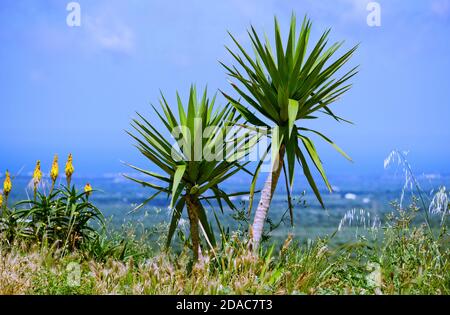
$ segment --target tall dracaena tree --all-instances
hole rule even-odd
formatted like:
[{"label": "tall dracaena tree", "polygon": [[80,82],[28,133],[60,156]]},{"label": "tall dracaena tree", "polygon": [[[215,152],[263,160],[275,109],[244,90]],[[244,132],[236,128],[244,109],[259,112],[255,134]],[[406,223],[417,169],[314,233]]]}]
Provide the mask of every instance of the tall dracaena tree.
[{"label": "tall dracaena tree", "polygon": [[[351,87],[347,81],[357,73],[357,66],[338,76],[337,72],[346,64],[357,48],[357,45],[336,58],[336,53],[343,43],[328,44],[328,37],[330,30],[325,31],[317,42],[308,51],[308,46],[311,28],[311,21],[305,17],[298,37],[296,33],[296,20],[293,14],[290,23],[290,31],[284,48],[279,25],[275,17],[275,53],[272,49],[267,37],[262,41],[253,27],[248,32],[255,55],[254,59],[230,33],[230,35],[237,47],[237,53],[226,47],[240,67],[222,65],[226,68],[232,78],[240,82],[240,86],[232,83],[233,87],[249,107],[228,95],[224,95],[247,121],[247,125],[253,125],[270,130],[270,148],[272,156],[272,168],[261,193],[261,198],[256,211],[252,228],[253,232],[253,248],[258,248],[267,214],[282,168],[286,178],[286,185],[292,223],[292,209],[290,190],[293,184],[295,164],[299,163],[308,182],[322,206],[325,207],[311,171],[311,163],[317,169],[330,192],[331,187],[325,174],[323,166],[310,135],[314,134],[329,143],[345,157],[351,159],[327,137],[317,130],[306,128],[302,121],[315,119],[320,112],[332,117],[338,121],[346,121],[333,113],[329,107],[333,103]],[[249,212],[252,203],[256,180],[262,161],[261,160],[255,173],[251,188]]]},{"label": "tall dracaena tree", "polygon": [[167,194],[170,199],[170,207],[173,211],[168,233],[167,246],[170,244],[184,209],[186,208],[190,225],[190,236],[192,241],[193,257],[195,262],[198,258],[202,233],[209,246],[215,246],[215,237],[202,202],[212,199],[216,200],[222,211],[224,202],[234,209],[229,197],[245,193],[226,194],[218,185],[242,169],[247,172],[245,168],[246,163],[240,165],[239,161],[247,155],[250,147],[256,143],[257,137],[245,132],[230,131],[231,127],[236,124],[239,117],[232,106],[228,106],[222,109],[215,109],[215,96],[210,102],[205,88],[202,99],[197,99],[196,90],[192,85],[186,111],[177,92],[178,115],[174,113],[163,94],[160,101],[162,113],[153,107],[162,124],[172,136],[174,141],[170,142],[160,129],[138,113],[139,119],[133,119],[132,126],[138,134],[127,133],[136,140],[136,146],[142,154],[160,169],[161,173],[156,173],[128,164],[132,168],[149,177],[150,181],[125,176],[136,182],[153,189],[155,193],[138,206],[138,209],[162,193]]}]

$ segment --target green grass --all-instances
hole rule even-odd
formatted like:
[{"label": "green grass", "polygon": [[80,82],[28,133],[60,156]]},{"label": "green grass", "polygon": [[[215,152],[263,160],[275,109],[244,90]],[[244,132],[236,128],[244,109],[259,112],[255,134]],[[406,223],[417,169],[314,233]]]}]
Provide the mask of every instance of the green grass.
[{"label": "green grass", "polygon": [[[414,204],[407,209],[395,209],[386,224],[380,228],[373,238],[361,236],[355,241],[337,245],[332,241],[334,236],[319,238],[307,244],[299,244],[288,237],[282,246],[270,245],[270,239],[257,256],[248,251],[245,235],[233,235],[212,251],[205,251],[197,264],[193,266],[187,245],[177,252],[155,251],[155,244],[165,244],[163,239],[149,243],[151,235],[139,233],[139,238],[133,227],[100,236],[100,241],[64,254],[61,248],[18,241],[8,245],[5,241],[0,246],[0,294],[450,294],[450,264],[449,235],[444,225],[440,230],[431,232],[426,225],[412,224],[420,210]],[[162,232],[157,229],[152,232],[158,236]]]}]

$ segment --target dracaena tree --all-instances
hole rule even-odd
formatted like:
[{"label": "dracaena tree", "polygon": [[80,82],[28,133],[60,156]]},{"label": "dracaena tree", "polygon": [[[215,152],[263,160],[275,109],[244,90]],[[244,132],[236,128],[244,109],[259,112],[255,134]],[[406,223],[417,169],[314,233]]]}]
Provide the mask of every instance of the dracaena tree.
[{"label": "dracaena tree", "polygon": [[[287,43],[284,47],[278,22],[275,17],[275,50],[273,50],[267,37],[262,41],[253,27],[248,32],[253,47],[254,57],[230,34],[237,48],[236,52],[226,47],[239,66],[228,66],[222,63],[232,78],[238,81],[239,85],[231,83],[240,98],[236,99],[224,93],[225,96],[247,121],[247,125],[270,129],[270,147],[272,158],[272,168],[261,192],[261,198],[256,211],[252,228],[253,234],[253,248],[258,248],[270,204],[282,170],[286,177],[286,186],[292,223],[292,208],[290,193],[294,178],[294,171],[296,163],[300,164],[307,180],[319,202],[325,207],[310,168],[315,167],[330,191],[332,190],[310,134],[314,134],[329,143],[345,157],[350,159],[333,141],[319,131],[305,127],[304,121],[317,118],[320,113],[331,116],[338,121],[346,121],[333,113],[330,106],[351,87],[348,82],[357,72],[357,66],[338,75],[339,72],[355,52],[356,46],[336,57],[338,49],[342,46],[342,42],[328,45],[328,37],[330,30],[326,30],[312,47],[308,47],[311,28],[311,21],[305,17],[298,35],[296,33],[296,20],[293,14],[290,23],[290,29],[287,39]],[[259,162],[251,188],[249,212],[252,203],[256,180],[262,161]]]},{"label": "dracaena tree", "polygon": [[230,129],[239,120],[239,116],[233,107],[215,108],[215,97],[210,101],[205,90],[201,99],[197,99],[196,90],[192,85],[186,111],[178,94],[177,99],[178,113],[174,112],[162,93],[160,102],[162,113],[153,107],[164,128],[172,136],[172,140],[159,128],[138,113],[139,119],[133,119],[131,124],[136,133],[127,132],[136,140],[136,146],[143,155],[153,164],[160,169],[160,174],[128,164],[132,168],[149,177],[149,181],[127,176],[126,177],[145,186],[152,188],[156,192],[137,207],[139,208],[162,193],[167,195],[170,199],[170,207],[173,211],[167,238],[167,246],[169,246],[184,210],[187,208],[194,261],[198,259],[202,234],[208,246],[215,246],[215,239],[212,227],[209,222],[203,203],[212,199],[216,200],[222,211],[224,203],[233,208],[233,204],[230,200],[231,196],[245,194],[245,192],[229,194],[225,193],[218,185],[240,170],[248,172],[245,168],[246,163],[238,162],[247,155],[250,148],[257,140],[256,136]]}]

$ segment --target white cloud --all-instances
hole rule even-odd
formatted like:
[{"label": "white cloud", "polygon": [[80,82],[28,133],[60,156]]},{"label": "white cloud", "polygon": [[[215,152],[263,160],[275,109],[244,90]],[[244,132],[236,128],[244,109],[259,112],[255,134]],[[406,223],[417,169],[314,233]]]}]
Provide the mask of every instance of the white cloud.
[{"label": "white cloud", "polygon": [[102,49],[109,51],[127,54],[133,53],[135,49],[135,35],[132,29],[123,23],[116,20],[100,16],[94,18],[90,16],[86,17],[83,25],[94,44]]},{"label": "white cloud", "polygon": [[[135,52],[137,44],[135,32],[131,26],[129,17],[125,14],[119,12],[125,12],[123,8],[110,5],[104,6],[94,6],[86,8],[82,5],[81,16],[81,26],[71,27],[66,25],[65,20],[61,21],[61,17],[53,18],[49,16],[36,21],[33,27],[29,29],[30,35],[28,35],[33,44],[41,50],[57,55],[64,53],[81,53],[85,55],[91,55],[100,52],[110,53],[129,56]],[[30,75],[32,80],[40,80],[40,75],[35,73]],[[61,15],[67,14],[67,11],[62,11]]]}]

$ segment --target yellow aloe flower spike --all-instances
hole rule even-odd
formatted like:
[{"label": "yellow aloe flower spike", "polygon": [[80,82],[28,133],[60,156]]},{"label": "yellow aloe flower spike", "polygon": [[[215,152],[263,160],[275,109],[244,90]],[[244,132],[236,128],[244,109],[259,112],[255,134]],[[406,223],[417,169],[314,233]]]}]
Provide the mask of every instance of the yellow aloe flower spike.
[{"label": "yellow aloe flower spike", "polygon": [[2,207],[3,203],[3,196],[0,192],[0,209]]},{"label": "yellow aloe flower spike", "polygon": [[69,188],[71,180],[71,177],[74,172],[74,169],[72,159],[72,154],[69,154],[68,159],[65,166],[65,172],[67,180],[67,184]]},{"label": "yellow aloe flower spike", "polygon": [[37,188],[38,185],[42,178],[42,174],[40,165],[40,161],[38,160],[36,164],[35,170],[34,171],[33,176],[34,192],[34,200],[36,200]]},{"label": "yellow aloe flower spike", "polygon": [[84,192],[85,191],[87,196],[89,196],[91,194],[92,190],[92,188],[90,184],[88,183],[87,183],[84,188]]},{"label": "yellow aloe flower spike", "polygon": [[42,178],[42,174],[41,170],[40,161],[38,160],[36,164],[36,166],[33,175],[33,181],[35,188],[38,185]]},{"label": "yellow aloe flower spike", "polygon": [[58,160],[58,156],[59,155],[55,154],[52,165],[50,173],[50,177],[51,177],[53,183],[55,183],[57,178],[59,174]]},{"label": "yellow aloe flower spike", "polygon": [[8,196],[12,188],[12,185],[9,172],[7,171],[6,170],[5,179],[3,185],[3,191],[6,197]]}]

